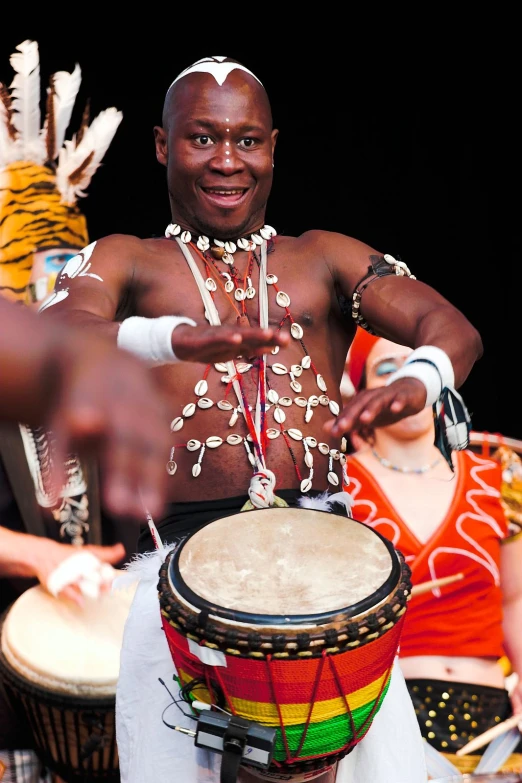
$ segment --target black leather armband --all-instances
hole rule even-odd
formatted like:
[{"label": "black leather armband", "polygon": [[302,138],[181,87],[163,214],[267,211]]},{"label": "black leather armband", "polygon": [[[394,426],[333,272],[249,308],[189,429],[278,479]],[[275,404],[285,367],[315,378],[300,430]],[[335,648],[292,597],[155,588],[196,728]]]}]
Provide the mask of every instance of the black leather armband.
[{"label": "black leather armband", "polygon": [[384,276],[391,275],[406,276],[412,279],[417,279],[412,274],[405,263],[397,260],[388,253],[383,256],[370,256],[371,263],[368,267],[367,272],[356,285],[352,298],[352,317],[360,327],[364,329],[371,334],[376,334],[361,314],[360,309],[362,294],[369,285],[377,279]]}]

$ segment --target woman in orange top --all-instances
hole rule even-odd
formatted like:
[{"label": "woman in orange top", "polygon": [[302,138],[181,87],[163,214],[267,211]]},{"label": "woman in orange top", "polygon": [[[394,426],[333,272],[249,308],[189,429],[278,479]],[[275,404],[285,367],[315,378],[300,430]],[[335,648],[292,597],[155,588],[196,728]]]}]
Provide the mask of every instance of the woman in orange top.
[{"label": "woman in orange top", "polygon": [[[348,489],[354,500],[352,515],[387,537],[404,555],[411,568],[413,585],[462,573],[461,580],[414,596],[409,603],[400,649],[401,665],[415,706],[423,736],[436,749],[451,756],[452,762],[467,772],[477,764],[479,756],[454,757],[455,750],[514,712],[522,712],[522,681],[518,682],[509,699],[499,658],[507,654],[515,672],[522,674],[522,534],[502,499],[503,468],[498,461],[466,450],[452,452],[453,471],[434,444],[434,419],[431,407],[387,427],[377,428],[354,443],[356,451],[347,458]],[[383,386],[391,374],[401,366],[412,350],[359,330],[348,357],[347,371],[355,389]],[[505,769],[522,771],[522,755],[514,753]],[[522,465],[513,463],[522,475]]]}]

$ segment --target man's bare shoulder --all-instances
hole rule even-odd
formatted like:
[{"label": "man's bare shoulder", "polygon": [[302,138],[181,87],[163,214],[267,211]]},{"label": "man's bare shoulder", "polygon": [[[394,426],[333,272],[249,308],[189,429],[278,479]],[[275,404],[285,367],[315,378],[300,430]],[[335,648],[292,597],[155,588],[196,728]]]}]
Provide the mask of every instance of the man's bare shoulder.
[{"label": "man's bare shoulder", "polygon": [[90,252],[89,257],[95,265],[104,265],[108,264],[114,269],[114,267],[135,269],[172,251],[172,244],[164,238],[141,238],[135,235],[115,233],[98,238],[89,245]]},{"label": "man's bare shoulder", "polygon": [[161,238],[141,238],[135,235],[127,234],[116,233],[107,235],[95,240],[96,249],[98,253],[102,250],[120,253],[129,253],[138,255],[149,252],[154,252],[155,249],[164,244]]},{"label": "man's bare shoulder", "polygon": [[366,243],[354,237],[338,232],[319,229],[315,229],[306,231],[295,237],[281,236],[277,239],[289,249],[294,248],[300,252],[313,253],[316,258],[321,257],[327,262],[335,263],[336,259],[345,261],[351,258],[354,261],[363,261],[366,265],[369,254],[377,254],[376,250]]}]

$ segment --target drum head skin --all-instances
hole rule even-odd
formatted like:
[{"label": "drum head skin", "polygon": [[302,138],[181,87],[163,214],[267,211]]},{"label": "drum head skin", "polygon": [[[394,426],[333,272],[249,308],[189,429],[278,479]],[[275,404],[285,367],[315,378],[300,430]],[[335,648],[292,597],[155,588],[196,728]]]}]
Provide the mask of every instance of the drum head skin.
[{"label": "drum head skin", "polygon": [[40,586],[33,587],[21,595],[8,611],[2,628],[1,651],[12,668],[25,679],[47,690],[95,698],[115,694],[124,626],[136,587],[104,593],[97,599],[85,599],[85,605],[82,609],[71,601],[55,598]]},{"label": "drum head skin", "polygon": [[292,508],[273,508],[243,512],[212,522],[191,536],[180,546],[172,559],[169,576],[173,589],[197,607],[209,609],[213,614],[247,622],[255,616],[276,623],[292,623],[329,618],[349,608],[353,616],[373,608],[388,596],[401,577],[399,562],[392,545],[374,530],[354,520],[319,510]]}]

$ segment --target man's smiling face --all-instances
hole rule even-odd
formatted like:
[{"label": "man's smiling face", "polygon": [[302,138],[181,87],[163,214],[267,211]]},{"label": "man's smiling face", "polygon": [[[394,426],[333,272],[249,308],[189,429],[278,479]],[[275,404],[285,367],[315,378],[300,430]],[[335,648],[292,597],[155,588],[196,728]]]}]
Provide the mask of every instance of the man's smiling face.
[{"label": "man's smiling face", "polygon": [[178,81],[171,90],[164,116],[164,129],[155,128],[158,160],[167,166],[168,185],[174,221],[194,232],[223,239],[233,239],[249,233],[263,225],[267,201],[272,186],[273,154],[277,132],[272,129],[272,117],[265,90],[254,77],[240,70],[232,70],[221,87],[212,75],[204,73],[192,73]]}]

